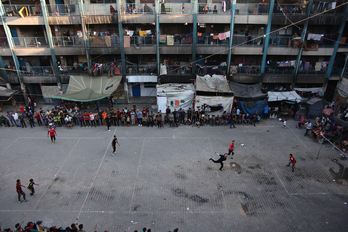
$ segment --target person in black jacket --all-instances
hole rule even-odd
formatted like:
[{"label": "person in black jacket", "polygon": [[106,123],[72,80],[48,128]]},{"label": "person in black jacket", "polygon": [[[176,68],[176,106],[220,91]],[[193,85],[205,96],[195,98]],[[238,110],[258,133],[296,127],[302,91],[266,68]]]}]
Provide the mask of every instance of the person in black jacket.
[{"label": "person in black jacket", "polygon": [[209,160],[213,161],[215,163],[220,163],[221,165],[220,169],[218,170],[222,171],[224,161],[227,159],[227,153],[223,154],[225,155],[220,155],[220,154],[215,152],[215,154],[220,156],[221,157],[217,160],[213,160],[210,156]]}]

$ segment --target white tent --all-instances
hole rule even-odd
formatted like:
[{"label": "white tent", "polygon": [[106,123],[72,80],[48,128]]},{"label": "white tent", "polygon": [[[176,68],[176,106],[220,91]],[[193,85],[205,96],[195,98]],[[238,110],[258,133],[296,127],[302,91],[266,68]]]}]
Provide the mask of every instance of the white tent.
[{"label": "white tent", "polygon": [[224,111],[229,112],[231,112],[233,104],[233,101],[234,97],[230,96],[205,96],[197,95],[196,98],[195,110],[202,109],[202,106],[205,104],[210,106],[212,115],[222,115]]},{"label": "white tent", "polygon": [[301,100],[301,96],[299,96],[296,92],[296,91],[277,92],[270,92],[269,90],[268,95],[268,100],[269,102],[278,101],[284,101],[282,100],[291,101],[296,101],[298,104]]},{"label": "white tent", "polygon": [[193,84],[176,84],[170,83],[172,84],[167,84],[157,85],[157,100],[158,112],[160,109],[162,113],[165,113],[166,108],[169,106],[171,110],[177,109],[177,110],[181,108],[182,109],[187,110],[190,108],[192,108],[194,99],[195,89]]},{"label": "white tent", "polygon": [[219,92],[228,93],[232,93],[232,91],[226,78],[226,76],[220,75],[215,75],[215,74],[212,76],[208,75],[202,76],[196,76],[196,91],[213,92]]}]

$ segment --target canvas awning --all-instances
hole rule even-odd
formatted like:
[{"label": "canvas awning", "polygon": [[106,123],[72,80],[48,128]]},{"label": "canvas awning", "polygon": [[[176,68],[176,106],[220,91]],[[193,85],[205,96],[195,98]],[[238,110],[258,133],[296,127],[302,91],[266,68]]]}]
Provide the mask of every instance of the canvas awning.
[{"label": "canvas awning", "polygon": [[230,82],[230,86],[233,92],[234,92],[234,96],[239,99],[246,100],[251,100],[262,99],[267,97],[267,94],[265,94],[261,91],[260,86],[259,84],[251,84],[253,85],[242,84],[234,82]]},{"label": "canvas awning", "polygon": [[15,90],[9,89],[5,87],[0,86],[0,97],[11,97],[17,93],[19,92],[19,90]]},{"label": "canvas awning", "polygon": [[232,93],[232,91],[225,76],[221,75],[217,75],[209,76],[211,75],[199,76],[197,74],[196,79],[196,91],[211,92],[231,93]]},{"label": "canvas awning", "polygon": [[118,87],[122,79],[122,76],[116,76],[109,78],[106,76],[95,77],[89,76],[70,76],[68,88],[64,95],[54,95],[53,98],[61,99],[66,100],[73,101],[86,102],[99,100],[110,96]]},{"label": "canvas awning", "polygon": [[273,92],[269,91],[268,94],[268,100],[269,102],[278,101],[282,101],[284,100],[289,101],[293,101],[299,103],[301,100],[301,96],[300,96],[295,92],[297,91],[293,91],[277,92]]}]

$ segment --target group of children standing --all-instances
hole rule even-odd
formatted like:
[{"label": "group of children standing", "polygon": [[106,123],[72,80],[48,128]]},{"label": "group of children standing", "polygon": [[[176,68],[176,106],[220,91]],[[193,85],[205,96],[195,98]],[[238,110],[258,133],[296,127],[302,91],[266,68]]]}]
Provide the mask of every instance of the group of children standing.
[{"label": "group of children standing", "polygon": [[[17,179],[16,188],[17,193],[18,195],[18,199],[19,203],[23,202],[27,202],[26,195],[24,191],[23,192],[22,187],[29,189],[31,192],[30,194],[31,196],[35,194],[34,184],[35,185],[40,186],[34,182],[32,178],[31,180],[30,178],[28,187],[26,187],[23,185],[21,183],[20,179]],[[23,196],[23,200],[21,200],[21,196]]]}]

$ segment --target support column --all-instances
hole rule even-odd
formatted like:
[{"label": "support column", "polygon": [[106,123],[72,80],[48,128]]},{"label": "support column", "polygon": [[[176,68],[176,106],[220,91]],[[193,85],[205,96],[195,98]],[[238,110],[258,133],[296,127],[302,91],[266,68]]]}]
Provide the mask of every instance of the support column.
[{"label": "support column", "polygon": [[52,33],[48,22],[48,16],[46,4],[45,0],[40,0],[41,6],[42,11],[43,15],[47,37],[47,39],[49,43],[50,51],[53,64],[54,71],[56,79],[57,84],[59,88],[61,88],[61,84],[60,79],[57,62],[56,55],[55,57],[54,45],[52,37]]},{"label": "support column", "polygon": [[192,74],[195,74],[196,72],[196,53],[197,35],[197,23],[198,5],[198,0],[194,0],[193,15],[193,35],[192,52]]},{"label": "support column", "polygon": [[233,42],[234,31],[235,15],[236,4],[236,0],[232,0],[231,18],[230,27],[230,34],[229,47],[227,61],[227,71],[226,76],[229,76],[231,61],[232,50]]},{"label": "support column", "polygon": [[14,43],[10,29],[6,22],[6,18],[4,17],[5,13],[5,10],[3,5],[1,1],[0,2],[0,16],[2,20],[3,27],[8,41],[9,46],[13,60],[16,70],[19,81],[21,86],[21,90],[23,91],[24,101],[27,101],[27,96],[24,83],[22,78],[22,74],[20,69],[20,65],[17,57],[15,53],[14,47]]},{"label": "support column", "polygon": [[[294,89],[296,78],[298,73],[298,69],[300,62],[303,50],[303,48],[302,46],[299,50],[296,60],[295,65],[295,71],[292,82],[292,89]],[[306,20],[305,22],[301,36],[301,39],[303,42],[307,31],[308,25],[309,20]],[[311,10],[313,5],[313,0],[310,0],[308,6],[307,5],[306,17],[309,17],[310,15]],[[304,44],[303,45],[304,47]]]},{"label": "support column", "polygon": [[89,52],[90,50],[89,37],[87,34],[87,28],[85,22],[85,17],[83,4],[83,0],[79,0],[78,4],[79,6],[80,16],[81,20],[82,34],[83,32],[84,45],[87,62],[88,66],[88,70],[92,69],[91,68],[91,61]]},{"label": "support column", "polygon": [[125,84],[126,80],[126,67],[125,62],[124,45],[123,34],[122,19],[121,2],[122,1],[117,1],[117,8],[118,22],[119,36],[120,44],[121,62],[121,72],[123,77],[123,81]]},{"label": "support column", "polygon": [[261,68],[260,73],[261,71],[260,83],[264,82],[263,81],[263,77],[265,72],[266,61],[268,49],[269,41],[271,26],[273,12],[274,8],[275,0],[271,0],[270,3],[269,9],[268,22],[266,30],[266,36],[264,42],[263,41],[264,46],[263,57],[262,56]]},{"label": "support column", "polygon": [[347,69],[348,57],[348,53],[346,53],[345,62],[345,63],[340,75],[340,81],[341,81],[344,75],[345,71],[346,67]]},{"label": "support column", "polygon": [[342,35],[345,25],[346,22],[348,17],[348,5],[345,6],[345,11],[344,16],[342,20],[341,25],[339,31],[339,35],[335,43],[335,44],[332,56],[330,58],[326,73],[326,78],[325,83],[327,83],[328,82],[331,75],[332,70],[334,62],[337,52]]},{"label": "support column", "polygon": [[156,0],[155,3],[155,16],[156,34],[156,62],[158,73],[158,77],[160,74],[160,68],[161,70],[160,63],[160,46],[159,42],[160,30],[160,24],[159,19],[160,15],[159,8],[159,2]]}]

